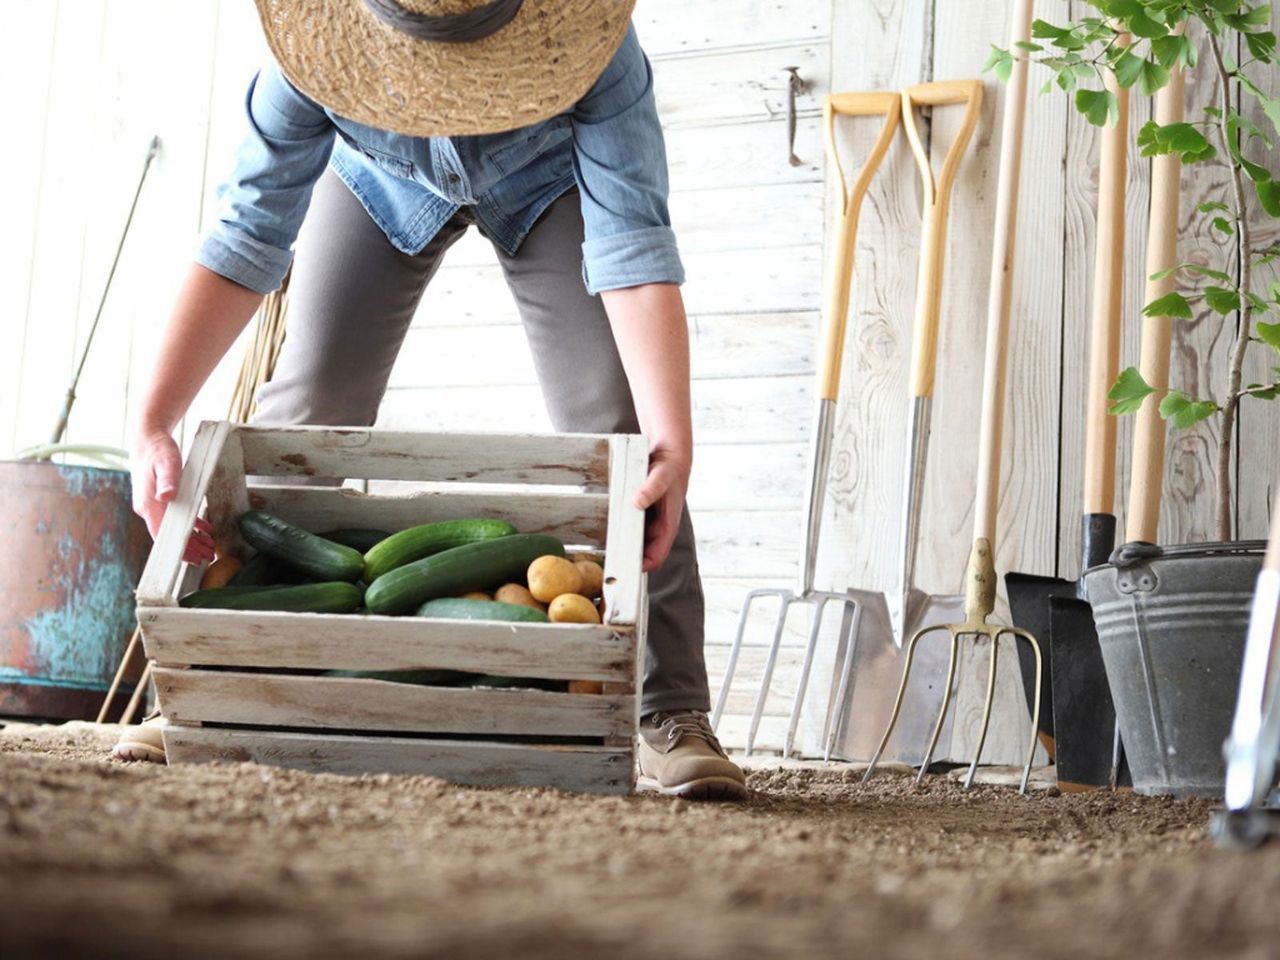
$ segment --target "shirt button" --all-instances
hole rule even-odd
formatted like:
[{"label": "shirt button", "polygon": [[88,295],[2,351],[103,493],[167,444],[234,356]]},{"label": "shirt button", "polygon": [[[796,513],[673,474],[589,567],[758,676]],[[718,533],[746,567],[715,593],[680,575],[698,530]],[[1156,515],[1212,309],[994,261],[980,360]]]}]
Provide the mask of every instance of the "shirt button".
[{"label": "shirt button", "polygon": [[455,174],[449,174],[447,178],[449,183],[456,184],[460,182],[460,177]]}]

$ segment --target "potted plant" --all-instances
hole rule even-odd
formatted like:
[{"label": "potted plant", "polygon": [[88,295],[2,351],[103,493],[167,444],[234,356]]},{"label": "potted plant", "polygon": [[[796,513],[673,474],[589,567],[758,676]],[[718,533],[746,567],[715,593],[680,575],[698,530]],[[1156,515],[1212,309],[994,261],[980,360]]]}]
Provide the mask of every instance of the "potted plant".
[{"label": "potted plant", "polygon": [[[1178,123],[1147,122],[1137,134],[1142,156],[1176,155],[1185,165],[1221,164],[1227,176],[1223,195],[1200,204],[1198,210],[1224,245],[1221,263],[1175,262],[1151,280],[1176,279],[1174,289],[1144,305],[1144,316],[1190,320],[1197,300],[1216,316],[1228,335],[1235,324],[1225,395],[1204,397],[1176,386],[1158,392],[1134,366],[1121,372],[1110,392],[1112,414],[1134,414],[1146,403],[1158,403],[1159,415],[1178,431],[1213,417],[1221,417],[1215,476],[1217,543],[1160,548],[1150,544],[1125,544],[1107,565],[1089,571],[1085,579],[1136,790],[1154,793],[1221,793],[1224,770],[1221,753],[1235,701],[1252,588],[1261,562],[1261,542],[1235,542],[1232,478],[1240,404],[1273,401],[1280,397],[1280,323],[1263,319],[1280,313],[1280,282],[1274,277],[1280,246],[1256,249],[1253,217],[1280,218],[1280,184],[1267,165],[1280,127],[1280,102],[1255,77],[1277,58],[1269,5],[1243,0],[1089,0],[1090,15],[1062,25],[1036,21],[1031,42],[1012,50],[994,48],[987,67],[1006,77],[1016,57],[1026,57],[1051,69],[1049,84],[1071,95],[1078,110],[1095,126],[1115,122],[1118,102],[1108,83],[1149,96],[1169,85],[1177,70],[1212,70],[1218,83],[1218,101]],[[1274,374],[1262,383],[1244,383],[1245,360],[1253,350],[1267,354]],[[1246,114],[1246,104],[1270,121],[1255,123]]]}]

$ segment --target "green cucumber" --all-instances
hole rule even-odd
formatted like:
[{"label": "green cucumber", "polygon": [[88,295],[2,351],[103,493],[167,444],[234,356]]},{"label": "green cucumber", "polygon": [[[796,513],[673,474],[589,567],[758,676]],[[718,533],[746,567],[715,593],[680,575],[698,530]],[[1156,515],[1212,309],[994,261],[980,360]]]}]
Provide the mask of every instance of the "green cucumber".
[{"label": "green cucumber", "polygon": [[342,528],[324,532],[317,535],[323,539],[356,549],[363,554],[393,534],[389,531],[361,528]]},{"label": "green cucumber", "polygon": [[461,620],[487,620],[546,623],[551,622],[543,611],[530,607],[494,601],[445,597],[427,601],[416,612],[415,616],[433,618]]},{"label": "green cucumber", "polygon": [[326,540],[270,514],[260,511],[250,511],[241,515],[239,522],[240,531],[245,540],[258,551],[285,562],[321,581],[355,581],[361,578],[364,567],[364,556],[356,549]]},{"label": "green cucumber", "polygon": [[506,521],[483,519],[464,519],[429,523],[415,526],[391,535],[365,552],[363,581],[370,583],[392,570],[428,556],[463,545],[504,537],[516,533],[516,528]]},{"label": "green cucumber", "polygon": [[523,579],[530,563],[538,557],[549,554],[565,556],[563,544],[555,537],[545,534],[515,534],[504,537],[458,546],[407,564],[382,575],[370,584],[364,600],[368,610],[378,614],[405,614],[417,609],[427,601],[441,597],[456,597],[461,594]]},{"label": "green cucumber", "polygon": [[180,606],[210,609],[329,613],[348,613],[354,611],[361,603],[361,590],[353,584],[339,581],[291,586],[263,587],[224,587],[198,591],[180,599]]},{"label": "green cucumber", "polygon": [[306,574],[262,552],[257,552],[232,577],[228,585],[236,587],[243,586],[261,587],[266,586],[299,584],[306,579]]}]

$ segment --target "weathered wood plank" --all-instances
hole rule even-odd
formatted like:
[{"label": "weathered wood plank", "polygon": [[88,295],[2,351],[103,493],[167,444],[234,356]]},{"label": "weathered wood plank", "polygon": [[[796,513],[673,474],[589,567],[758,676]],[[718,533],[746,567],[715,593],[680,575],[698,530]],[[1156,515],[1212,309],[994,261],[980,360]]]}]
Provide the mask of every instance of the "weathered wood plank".
[{"label": "weathered wood plank", "polygon": [[800,118],[797,124],[795,151],[802,164],[790,166],[785,118],[763,122],[677,128],[667,132],[665,137],[672,192],[712,187],[740,187],[772,184],[821,181],[823,168],[820,122],[817,118]]},{"label": "weathered wood plank", "polygon": [[302,486],[254,486],[250,491],[250,506],[273,513],[303,528],[314,531],[354,526],[395,531],[422,523],[473,517],[507,520],[523,533],[549,533],[570,544],[604,546],[608,506],[606,494],[566,494],[523,491],[517,495],[509,492],[477,493],[438,490],[394,495],[368,494],[349,488]]},{"label": "weathered wood plank", "polygon": [[610,439],[609,496],[603,588],[604,620],[609,623],[634,627],[641,622],[645,608],[646,580],[642,565],[645,542],[645,511],[636,504],[636,498],[648,475],[649,451],[647,437],[621,434]]},{"label": "weathered wood plank", "polygon": [[153,674],[162,713],[171,723],[233,723],[243,725],[418,733],[560,736],[628,736],[636,729],[631,721],[634,696],[619,695],[599,696],[537,690],[436,687],[382,680],[332,677],[310,677],[186,669],[157,668]]},{"label": "weathered wood plank", "polygon": [[164,738],[169,763],[252,762],[322,773],[355,776],[372,773],[434,776],[459,784],[483,786],[551,787],[573,791],[626,794],[634,789],[633,752],[626,748],[600,746],[544,747],[473,741],[458,741],[359,736],[334,736],[179,726],[166,727]]},{"label": "weathered wood plank", "polygon": [[244,451],[244,469],[249,476],[303,476],[397,480],[604,486],[607,479],[608,440],[605,436],[497,433],[467,433],[429,434],[380,429],[302,427],[238,428]]},{"label": "weathered wood plank", "polygon": [[159,665],[287,668],[333,670],[378,670],[447,669],[503,676],[548,679],[631,680],[635,637],[624,629],[578,624],[501,624],[392,617],[186,609],[142,606],[138,612],[147,656]]},{"label": "weathered wood plank", "polygon": [[693,517],[699,556],[699,566],[703,576],[733,576],[767,581],[772,586],[790,585],[797,575],[800,545],[800,510],[796,509],[780,511],[752,511],[720,510],[696,513]]},{"label": "weathered wood plank", "polygon": [[647,0],[637,6],[633,17],[645,51],[654,59],[717,48],[814,39],[826,35],[830,28],[830,0],[759,0],[745,4],[738,0],[704,0],[693,6],[681,0]]},{"label": "weathered wood plank", "polygon": [[800,442],[780,443],[698,444],[686,502],[695,513],[724,509],[799,510],[802,502],[807,464],[807,444]]}]

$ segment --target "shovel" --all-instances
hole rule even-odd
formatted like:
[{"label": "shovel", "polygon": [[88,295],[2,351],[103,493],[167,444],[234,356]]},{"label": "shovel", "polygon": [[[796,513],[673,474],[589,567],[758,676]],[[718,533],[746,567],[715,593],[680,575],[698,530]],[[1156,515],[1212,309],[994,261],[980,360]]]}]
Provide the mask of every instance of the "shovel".
[{"label": "shovel", "polygon": [[[901,106],[897,93],[849,93],[827,96],[824,108],[827,149],[840,178],[843,206],[827,297],[816,405],[810,452],[810,482],[805,511],[799,581],[795,588],[765,588],[749,591],[742,606],[737,630],[711,720],[713,727],[717,726],[727,701],[753,602],[776,596],[779,606],[772,638],[751,719],[744,752],[752,752],[767,699],[790,607],[798,605],[813,606],[799,683],[790,715],[783,754],[787,758],[792,750],[826,605],[835,600],[844,608],[849,625],[843,648],[851,652],[858,642],[862,611],[857,599],[849,594],[815,590],[815,568],[823,514],[852,283],[858,221],[862,202],[900,124]],[[885,120],[878,139],[848,194],[835,143],[835,121],[838,116],[860,117],[881,116]]]},{"label": "shovel", "polygon": [[[911,396],[903,510],[900,582],[896,606],[877,591],[850,590],[859,621],[857,646],[846,649],[823,735],[824,759],[830,761],[840,742],[842,756],[865,758],[875,749],[877,722],[893,708],[890,695],[902,661],[901,642],[904,609],[909,606],[913,626],[950,622],[960,614],[961,598],[927,596],[913,586],[936,360],[950,203],[957,171],[980,117],[983,92],[981,81],[952,81],[913,85],[901,93],[903,123],[919,170],[923,196],[922,229],[910,371]],[[946,671],[945,662],[931,650],[922,659],[918,667],[932,682],[914,691],[890,755],[905,762],[915,762],[929,721],[931,688]],[[936,178],[916,122],[916,106],[940,107],[965,105],[964,117]],[[850,716],[873,721],[847,729]]]},{"label": "shovel", "polygon": [[[1092,614],[1084,590],[1084,581],[1009,572],[1005,578],[1013,622],[1041,639],[1045,665],[1039,691],[1032,688],[1035,664],[1026,647],[1019,647],[1020,666],[1029,709],[1037,692],[1041,699],[1040,740],[1056,766],[1059,787],[1066,790],[1116,784],[1120,777],[1121,755],[1114,711]],[[1107,562],[1115,544],[1116,419],[1107,412],[1107,394],[1118,373],[1124,268],[1126,154],[1129,119],[1129,94],[1108,75],[1108,86],[1118,101],[1118,120],[1102,130],[1097,232],[1086,405],[1082,539],[1082,571]],[[1130,38],[1122,35],[1116,42],[1127,47]]]},{"label": "shovel", "polygon": [[[949,633],[949,659],[941,706],[917,778],[918,784],[925,775],[947,717],[961,640],[986,638],[991,649],[984,707],[977,745],[964,782],[966,789],[972,784],[987,735],[994,700],[1000,637],[1005,636],[1028,643],[1035,661],[1035,689],[1030,738],[1019,792],[1026,790],[1037,739],[1041,671],[1038,639],[1023,629],[989,622],[994,609],[997,581],[994,564],[1006,369],[1006,348],[1011,303],[1019,187],[1026,105],[1027,63],[1024,57],[1016,59],[1008,86],[1002,137],[988,311],[975,503],[974,538],[965,572],[964,620],[943,625],[927,625],[917,630],[907,644],[905,661],[894,709],[880,744],[862,780],[869,781],[894,730],[908,684],[917,645],[928,633]],[[1014,8],[1011,47],[1030,39],[1032,0],[1017,0]]]}]

